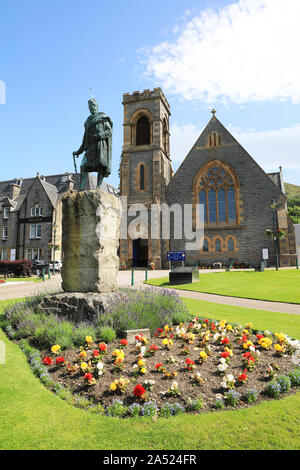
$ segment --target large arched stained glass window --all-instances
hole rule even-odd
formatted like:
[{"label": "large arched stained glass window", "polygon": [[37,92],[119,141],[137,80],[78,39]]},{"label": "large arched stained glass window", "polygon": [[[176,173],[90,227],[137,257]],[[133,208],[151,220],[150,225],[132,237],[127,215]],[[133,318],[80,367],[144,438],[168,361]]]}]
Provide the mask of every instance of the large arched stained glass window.
[{"label": "large arched stained glass window", "polygon": [[236,192],[237,188],[236,179],[233,174],[227,166],[218,161],[213,161],[202,170],[196,180],[196,185],[195,190],[198,195],[197,199],[197,203],[204,205],[204,220],[206,224],[220,225],[233,224],[237,223],[237,201]]}]

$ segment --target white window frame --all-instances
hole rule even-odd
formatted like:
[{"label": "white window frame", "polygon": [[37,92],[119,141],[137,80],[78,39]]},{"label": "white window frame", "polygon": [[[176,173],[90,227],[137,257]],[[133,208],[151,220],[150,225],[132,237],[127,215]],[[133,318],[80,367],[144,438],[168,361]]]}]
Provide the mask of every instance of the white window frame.
[{"label": "white window frame", "polygon": [[[35,238],[38,239],[42,238],[42,225],[40,224],[36,224],[36,229]],[[38,232],[40,232],[40,235],[38,235]]]},{"label": "white window frame", "polygon": [[31,239],[35,239],[36,229],[36,225],[34,224],[30,224],[30,229],[29,238]]},{"label": "white window frame", "polygon": [[2,235],[2,240],[7,240],[8,238],[8,226],[3,226]]},{"label": "white window frame", "polygon": [[3,219],[7,219],[9,218],[10,208],[11,207],[4,207],[3,210]]},{"label": "white window frame", "polygon": [[7,250],[6,248],[2,248],[1,251],[1,259],[2,261],[7,260]]}]

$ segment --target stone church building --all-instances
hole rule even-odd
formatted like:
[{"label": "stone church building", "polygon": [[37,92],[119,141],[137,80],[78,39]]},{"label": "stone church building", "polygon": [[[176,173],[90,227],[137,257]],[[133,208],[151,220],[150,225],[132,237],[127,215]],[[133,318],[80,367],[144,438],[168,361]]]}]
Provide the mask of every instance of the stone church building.
[{"label": "stone church building", "polygon": [[[221,263],[223,267],[234,264],[255,267],[260,265],[263,249],[268,249],[268,266],[276,264],[276,251],[279,265],[283,267],[296,264],[295,234],[293,225],[288,215],[281,167],[278,173],[267,174],[221,123],[213,110],[211,119],[174,175],[173,173],[170,152],[170,136],[169,129],[170,107],[164,94],[160,88],[123,95],[124,117],[124,139],[120,167],[120,195],[127,198],[127,206],[129,210],[135,204],[143,204],[142,211],[147,209],[147,228],[143,228],[140,236],[128,237],[120,240],[120,262],[129,267],[142,267],[154,262],[157,269],[168,267],[167,251],[186,251],[186,265],[213,267],[214,263]],[[183,227],[181,239],[174,237],[174,218],[171,211],[171,227],[169,239],[161,235],[156,238],[151,238],[151,227],[150,208],[155,205],[158,209],[165,204],[170,207],[177,203],[182,207],[190,205],[193,215],[192,222],[195,230],[196,218],[196,205],[201,204],[204,209],[204,239],[198,249],[186,250],[186,241]],[[266,229],[282,229],[286,236],[276,244],[272,238],[266,235]],[[138,213],[128,212],[128,227],[132,224]]]}]

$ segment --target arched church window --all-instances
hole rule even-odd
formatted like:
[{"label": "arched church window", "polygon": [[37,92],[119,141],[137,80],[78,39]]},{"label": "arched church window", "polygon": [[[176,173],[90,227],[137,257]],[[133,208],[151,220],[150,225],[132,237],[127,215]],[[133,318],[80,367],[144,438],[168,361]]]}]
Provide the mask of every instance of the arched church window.
[{"label": "arched church window", "polygon": [[232,237],[231,236],[228,240],[228,250],[229,252],[233,252],[234,250],[234,241]]},{"label": "arched church window", "polygon": [[140,190],[144,190],[145,186],[145,168],[144,164],[141,164],[139,170],[139,188]]},{"label": "arched church window", "polygon": [[209,250],[209,245],[208,240],[209,239],[205,238],[203,244],[203,252],[208,252]]},{"label": "arched church window", "polygon": [[221,252],[222,250],[221,242],[220,238],[216,238],[215,240],[214,249],[215,247],[215,252]]},{"label": "arched church window", "polygon": [[195,202],[204,205],[204,218],[205,224],[222,225],[237,223],[237,180],[233,173],[228,166],[219,161],[212,162],[203,169],[201,169],[196,179],[194,190],[197,197]]},{"label": "arched church window", "polygon": [[136,124],[136,144],[137,146],[142,145],[146,145],[150,144],[150,124],[148,118],[145,116],[141,116],[138,120]]}]

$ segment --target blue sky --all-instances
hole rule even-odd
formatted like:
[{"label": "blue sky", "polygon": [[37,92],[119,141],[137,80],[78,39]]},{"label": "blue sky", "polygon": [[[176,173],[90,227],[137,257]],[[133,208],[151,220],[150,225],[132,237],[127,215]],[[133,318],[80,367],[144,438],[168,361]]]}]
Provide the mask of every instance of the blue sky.
[{"label": "blue sky", "polygon": [[52,174],[73,171],[72,151],[77,150],[82,140],[84,122],[88,115],[87,101],[91,87],[101,110],[109,115],[114,123],[112,176],[106,181],[118,186],[118,167],[122,149],[123,117],[122,94],[161,86],[171,106],[171,155],[175,171],[211,117],[210,110],[215,107],[220,120],[266,171],[277,171],[280,164],[283,168],[285,181],[300,185],[300,92],[298,50],[300,35],[296,22],[300,14],[300,0],[243,0],[237,1],[209,0],[153,0],[149,2],[138,0],[105,2],[101,0],[91,0],[85,3],[78,0],[55,0],[43,2],[34,0],[2,0],[0,23],[0,83],[6,87],[5,104],[0,104],[0,138],[1,180],[34,176],[37,171],[41,174]]}]

